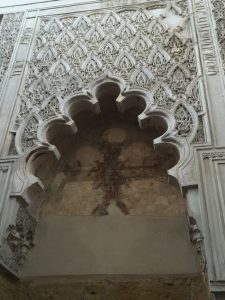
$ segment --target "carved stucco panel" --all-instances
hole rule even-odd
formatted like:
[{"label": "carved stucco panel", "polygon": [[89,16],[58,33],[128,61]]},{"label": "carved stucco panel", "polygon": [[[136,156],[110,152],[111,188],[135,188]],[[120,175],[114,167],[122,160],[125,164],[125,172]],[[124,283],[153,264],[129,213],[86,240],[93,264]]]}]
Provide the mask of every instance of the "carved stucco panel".
[{"label": "carved stucco panel", "polygon": [[[186,13],[187,5],[182,1],[176,4],[161,5],[157,9],[148,4],[118,9],[95,11],[81,15],[80,13],[69,15],[43,17],[39,20],[40,26],[37,35],[32,57],[29,63],[28,73],[20,94],[21,105],[14,128],[15,131],[19,128],[17,136],[17,152],[22,153],[28,151],[38,143],[37,131],[41,123],[48,119],[62,115],[60,108],[66,99],[89,89],[89,84],[105,74],[110,74],[115,77],[125,80],[125,91],[136,89],[150,92],[152,100],[148,105],[173,113],[177,123],[177,135],[188,140],[200,143],[205,141],[203,125],[201,98],[199,90],[199,81],[196,68],[196,62],[193,45],[187,25]],[[171,22],[171,16],[176,16],[176,22]],[[49,101],[56,96],[56,101]],[[184,105],[177,105],[184,102]]]},{"label": "carved stucco panel", "polygon": [[212,4],[214,15],[216,28],[217,36],[219,43],[220,47],[220,51],[223,63],[223,67],[225,70],[225,5],[224,1],[218,0],[212,0]]},{"label": "carved stucco panel", "polygon": [[1,94],[5,78],[7,73],[7,72],[16,41],[18,36],[18,31],[21,25],[23,17],[23,13],[17,13],[15,14],[8,14],[4,15],[3,19],[0,26],[0,62],[1,60],[0,69],[0,92]]},{"label": "carved stucco panel", "polygon": [[[175,4],[161,5],[156,9],[149,4],[140,5],[133,7],[106,9],[85,14],[77,13],[69,15],[42,17],[38,19],[38,29],[31,58],[27,65],[28,71],[25,75],[18,99],[21,104],[14,127],[16,133],[16,145],[18,153],[22,155],[43,144],[41,128],[50,120],[57,118],[65,118],[67,108],[72,97],[88,95],[90,103],[96,103],[95,95],[90,95],[93,86],[102,78],[109,78],[113,81],[122,83],[122,92],[127,93],[135,90],[145,95],[146,106],[145,115],[149,116],[158,110],[174,118],[170,125],[172,133],[185,144],[193,142],[201,143],[205,142],[203,119],[203,109],[201,101],[200,81],[196,67],[196,57],[187,19],[187,1],[179,1]],[[23,229],[18,229],[15,221],[8,229],[7,251],[11,253],[10,259],[14,259],[13,265],[17,267],[21,257],[22,261],[26,253],[32,246],[33,241],[31,233],[23,235]],[[29,30],[23,33],[22,43],[27,43]],[[177,22],[173,24],[171,20],[175,15]],[[25,247],[25,253],[16,250]],[[169,135],[163,139],[169,139]]]}]

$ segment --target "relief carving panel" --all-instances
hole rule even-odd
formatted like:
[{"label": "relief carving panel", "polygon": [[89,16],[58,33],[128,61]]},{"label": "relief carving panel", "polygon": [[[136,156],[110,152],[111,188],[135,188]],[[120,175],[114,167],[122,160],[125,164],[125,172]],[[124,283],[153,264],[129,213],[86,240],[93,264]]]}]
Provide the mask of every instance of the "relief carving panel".
[{"label": "relief carving panel", "polygon": [[8,69],[11,58],[18,35],[18,31],[21,25],[22,20],[23,16],[23,13],[19,13],[15,14],[6,14],[3,18],[0,29],[0,59],[1,63],[0,68],[0,92],[2,89],[3,83]]},{"label": "relief carving panel", "polygon": [[[194,141],[201,143],[205,141],[202,117],[203,113],[199,88],[200,82],[197,75],[195,54],[186,16],[187,10],[186,2],[180,1],[176,4],[161,5],[157,9],[149,4],[145,4],[134,7],[120,8],[109,10],[107,9],[84,14],[63,15],[58,17],[41,17],[39,31],[37,35],[32,57],[29,63],[27,78],[19,96],[21,103],[14,130],[20,129],[23,133],[20,138],[20,146],[16,145],[18,152],[23,153],[36,146],[38,142],[37,129],[46,120],[62,115],[62,106],[65,101],[75,95],[87,90],[90,83],[105,74],[109,74],[117,78],[122,78],[126,83],[126,90],[138,89],[150,92],[153,98],[151,105],[172,113],[177,121],[177,136],[193,140],[192,133],[198,128]],[[174,16],[175,22],[171,21]],[[194,122],[195,118],[200,121]]]},{"label": "relief carving panel", "polygon": [[17,213],[16,221],[16,225],[9,225],[6,233],[6,237],[2,239],[0,247],[0,261],[3,266],[15,275],[18,276],[19,267],[22,266],[27,256],[29,250],[33,247],[33,243],[34,233],[36,226],[36,222],[25,207],[21,204]]},{"label": "relief carving panel", "polygon": [[220,51],[223,62],[223,66],[225,69],[225,36],[224,32],[225,28],[225,5],[224,1],[216,0],[212,0],[213,9],[216,25],[216,30],[219,43],[220,47]]}]

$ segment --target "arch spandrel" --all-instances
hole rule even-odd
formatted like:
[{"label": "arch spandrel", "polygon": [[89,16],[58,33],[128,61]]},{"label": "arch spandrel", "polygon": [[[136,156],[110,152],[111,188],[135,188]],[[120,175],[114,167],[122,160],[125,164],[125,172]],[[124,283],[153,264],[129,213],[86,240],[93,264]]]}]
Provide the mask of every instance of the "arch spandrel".
[{"label": "arch spandrel", "polygon": [[[156,91],[159,85],[164,86],[164,92],[156,93],[154,100],[163,109],[171,111],[181,99],[186,103],[196,108],[189,100],[191,90],[187,88],[193,80],[198,78],[195,65],[195,55],[189,55],[193,52],[190,34],[184,26],[185,19],[184,14],[179,12],[184,9],[170,4],[154,11],[154,6],[144,5],[112,10],[103,10],[101,14],[93,12],[82,15],[55,17],[46,17],[41,20],[39,31],[37,35],[37,42],[34,47],[28,74],[30,84],[21,94],[27,95],[29,111],[36,110],[46,117],[63,113],[60,109],[61,103],[54,103],[54,111],[48,110],[41,98],[45,94],[46,100],[54,96],[60,96],[64,99],[71,96],[71,91],[75,94],[87,89],[90,82],[96,82],[107,74],[124,85],[121,90],[139,89],[139,93],[147,91]],[[75,40],[81,41],[82,47],[88,50],[83,53],[81,48],[82,56],[78,58],[70,54]],[[64,44],[56,42],[69,31],[69,37]],[[143,41],[137,42],[141,38],[140,33],[145,37],[145,43],[148,39],[148,47],[143,47]],[[109,37],[119,46],[114,49],[110,43]],[[169,20],[172,15],[178,17],[172,25]],[[100,18],[101,32],[94,24]],[[201,106],[198,106],[197,114],[202,113]],[[94,37],[99,38],[97,46]],[[110,17],[111,23],[110,27],[107,21]],[[134,50],[132,41],[136,41]],[[20,112],[17,117],[19,123]],[[185,114],[190,114],[188,109]],[[128,23],[124,21],[130,18]],[[41,105],[42,111],[38,109]],[[105,47],[109,50],[104,51]],[[145,24],[143,28],[143,19]],[[140,46],[140,49],[135,49]]]}]

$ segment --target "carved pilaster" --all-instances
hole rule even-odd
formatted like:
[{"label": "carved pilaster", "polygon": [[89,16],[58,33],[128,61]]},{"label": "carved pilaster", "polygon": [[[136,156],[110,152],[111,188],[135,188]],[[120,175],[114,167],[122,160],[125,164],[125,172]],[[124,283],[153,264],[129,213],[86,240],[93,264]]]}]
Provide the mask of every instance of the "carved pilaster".
[{"label": "carved pilaster", "polygon": [[19,266],[24,262],[27,252],[33,247],[33,238],[36,222],[29,212],[23,204],[21,198],[18,199],[12,195],[14,190],[15,195],[21,187],[21,179],[17,177],[15,180],[15,160],[0,160],[0,234],[0,264],[10,272],[16,275],[18,272]]},{"label": "carved pilaster", "polygon": [[200,202],[201,216],[204,229],[204,235],[206,243],[206,251],[209,264],[209,279],[212,281],[225,281],[225,226],[224,222],[225,216],[225,208],[224,204],[225,194],[224,184],[225,178],[225,151],[208,150],[210,151],[200,151],[199,169],[200,185],[199,184],[200,196]]},{"label": "carved pilaster", "polygon": [[26,258],[28,251],[33,247],[34,243],[33,243],[35,227],[36,227],[36,222],[33,218],[29,213],[26,208],[21,205],[20,206],[17,213],[16,224],[14,225],[9,225],[8,230],[8,232],[7,241],[13,253],[13,254],[16,258],[17,263],[19,266],[23,264]]},{"label": "carved pilaster", "polygon": [[33,247],[34,231],[35,233],[36,222],[25,207],[21,203],[17,212],[16,220],[15,225],[9,225],[5,233],[5,237],[2,241],[0,248],[0,263],[8,270],[18,276],[19,267],[23,264],[25,260],[29,250]]},{"label": "carved pilaster", "polygon": [[13,179],[14,163],[14,161],[7,160],[3,160],[1,161],[0,162],[0,192],[1,190],[0,197],[0,240],[2,235],[2,234],[5,229],[5,222],[7,218],[6,212],[7,210],[7,206],[8,204],[6,203],[9,197],[10,193],[10,191]]},{"label": "carved pilaster", "polygon": [[204,237],[201,231],[198,226],[197,222],[194,218],[190,216],[189,219],[189,225],[190,239],[191,241],[194,245],[196,249],[196,251],[198,255],[202,273],[206,275],[207,269],[207,260],[205,250],[204,241]]},{"label": "carved pilaster", "polygon": [[[12,113],[16,106],[17,97],[18,89],[21,83],[21,78],[23,75],[28,53],[30,46],[32,35],[34,28],[35,22],[35,18],[26,19],[27,13],[21,13],[15,14],[6,15],[5,19],[7,30],[6,36],[2,37],[5,41],[0,45],[7,44],[7,47],[11,47],[11,52],[13,51],[13,55],[11,54],[11,58],[7,62],[7,69],[8,67],[7,75],[4,80],[4,89],[2,89],[0,108],[0,117],[1,121],[0,132],[0,138],[2,142],[0,146],[0,153],[4,156],[8,154],[8,150],[10,146],[12,135],[9,131],[10,123],[14,121],[12,117]],[[4,65],[4,60],[1,60],[2,66]],[[9,24],[6,23],[8,19]]]},{"label": "carved pilaster", "polygon": [[223,67],[225,70],[225,36],[224,32],[225,28],[225,5],[224,1],[220,0],[212,0],[213,10],[215,21],[216,31],[219,43],[220,48],[220,52],[223,63]]},{"label": "carved pilaster", "polygon": [[14,14],[9,14],[4,16],[1,24],[0,31],[0,62],[1,60],[0,67],[0,96],[1,94],[3,85],[9,65],[14,48],[18,35],[18,28],[20,28],[23,16],[23,13],[18,13]]},{"label": "carved pilaster", "polygon": [[201,60],[199,68],[202,72],[202,80],[204,88],[206,92],[203,104],[206,110],[208,118],[207,122],[209,130],[209,142],[215,145],[215,147],[224,147],[224,134],[221,125],[224,120],[225,110],[223,93],[224,95],[224,87],[222,83],[223,73],[219,57],[219,50],[211,17],[212,13],[209,1],[207,0],[190,0],[190,6],[192,14],[191,14],[193,34],[196,36],[195,39],[198,44],[198,49]]},{"label": "carved pilaster", "polygon": [[0,162],[0,192],[1,190],[0,197],[0,264],[14,273],[15,272],[14,265],[14,259],[12,258],[11,251],[8,244],[4,240],[4,235],[9,223],[14,221],[17,208],[17,203],[13,202],[10,202],[9,198],[10,196],[10,190],[12,185],[13,177],[13,171],[14,161],[4,160]]}]

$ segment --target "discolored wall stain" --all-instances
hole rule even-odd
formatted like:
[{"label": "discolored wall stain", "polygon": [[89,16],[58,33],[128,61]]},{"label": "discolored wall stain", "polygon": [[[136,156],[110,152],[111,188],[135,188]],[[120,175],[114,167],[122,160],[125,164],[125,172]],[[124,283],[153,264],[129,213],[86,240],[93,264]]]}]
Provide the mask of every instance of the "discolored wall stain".
[{"label": "discolored wall stain", "polygon": [[208,300],[209,298],[207,287],[201,277],[184,278],[178,278],[174,277],[166,278],[137,277],[131,278],[128,276],[120,278],[111,277],[95,278],[62,278],[56,278],[32,279],[24,281],[13,281],[0,275],[0,300],[25,300],[29,299],[36,300],[63,300],[67,299],[80,300],[101,300],[105,299],[110,300],[126,300],[151,299],[158,300],[162,299],[173,300]]},{"label": "discolored wall stain", "polygon": [[141,130],[136,122],[124,121],[117,113],[98,120],[91,126],[81,129],[75,137],[71,137],[70,146],[55,175],[48,189],[47,196],[42,208],[42,215],[98,215],[117,214],[131,215],[176,216],[185,212],[185,203],[180,194],[179,188],[168,183],[167,171],[174,163],[174,156],[171,152],[161,153],[155,152],[153,146],[153,140],[157,135],[156,131],[148,129]]}]

